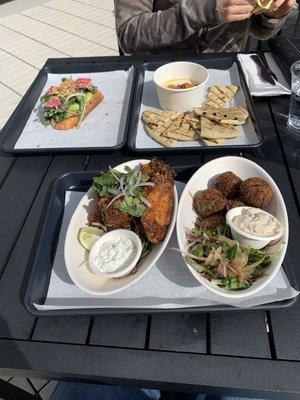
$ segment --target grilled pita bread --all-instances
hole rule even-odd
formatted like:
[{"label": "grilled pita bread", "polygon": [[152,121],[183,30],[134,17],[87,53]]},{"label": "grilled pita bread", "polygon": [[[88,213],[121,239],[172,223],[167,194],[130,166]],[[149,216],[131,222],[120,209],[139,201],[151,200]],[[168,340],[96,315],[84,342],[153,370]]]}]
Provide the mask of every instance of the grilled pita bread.
[{"label": "grilled pita bread", "polygon": [[190,117],[186,114],[179,116],[169,127],[163,134],[163,136],[170,138],[175,139],[182,141],[187,141],[196,140],[200,138],[199,132],[195,131],[190,124],[191,121],[191,123],[195,123],[199,121],[194,118]]},{"label": "grilled pita bread", "polygon": [[178,116],[182,115],[182,113],[175,111],[163,111],[156,109],[151,109],[149,110],[145,110],[142,115],[142,119],[146,124],[150,123],[151,124],[157,124],[161,123],[166,126],[169,126]]},{"label": "grilled pita bread", "polygon": [[150,110],[145,110],[142,115],[142,119],[146,124],[146,130],[150,137],[152,138],[160,144],[166,147],[174,147],[176,144],[176,140],[172,139],[173,138],[164,137],[163,134],[178,117],[183,114],[178,112],[168,111],[163,111],[156,109],[152,109]]},{"label": "grilled pita bread", "polygon": [[160,128],[159,130],[158,125],[152,124],[147,124],[146,126],[146,130],[150,137],[160,144],[164,146],[165,147],[173,147],[176,145],[177,141],[173,139],[162,136],[161,133]]},{"label": "grilled pita bread", "polygon": [[234,96],[236,93],[238,89],[238,87],[233,85],[225,86],[219,85],[215,85],[211,87],[207,97],[207,99],[205,103],[205,107],[217,108],[221,107],[225,107],[228,103]]},{"label": "grilled pita bread", "polygon": [[241,125],[245,123],[248,116],[248,111],[241,107],[233,108],[212,108],[198,107],[194,109],[195,114],[200,116],[204,116],[212,121],[218,122],[218,123],[222,124],[237,125]]},{"label": "grilled pita bread", "polygon": [[212,140],[204,139],[203,137],[202,142],[207,146],[217,146],[225,142],[224,141],[223,139],[218,139]]},{"label": "grilled pita bread", "polygon": [[205,117],[201,117],[201,137],[207,139],[211,140],[220,139],[229,139],[234,138],[238,136],[238,132],[236,128],[237,127],[231,126],[233,125],[220,124],[209,119]]}]

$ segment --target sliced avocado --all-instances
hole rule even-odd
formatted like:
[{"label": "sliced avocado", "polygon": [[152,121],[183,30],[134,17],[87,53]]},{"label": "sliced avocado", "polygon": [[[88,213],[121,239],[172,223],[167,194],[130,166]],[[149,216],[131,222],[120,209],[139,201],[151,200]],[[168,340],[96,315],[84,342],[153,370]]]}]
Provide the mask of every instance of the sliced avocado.
[{"label": "sliced avocado", "polygon": [[91,100],[93,97],[93,93],[91,92],[86,92],[85,94],[85,98],[87,102],[91,101]]},{"label": "sliced avocado", "polygon": [[72,103],[68,106],[67,111],[69,113],[75,113],[79,112],[80,108],[80,107],[79,103],[75,102],[73,103]]}]

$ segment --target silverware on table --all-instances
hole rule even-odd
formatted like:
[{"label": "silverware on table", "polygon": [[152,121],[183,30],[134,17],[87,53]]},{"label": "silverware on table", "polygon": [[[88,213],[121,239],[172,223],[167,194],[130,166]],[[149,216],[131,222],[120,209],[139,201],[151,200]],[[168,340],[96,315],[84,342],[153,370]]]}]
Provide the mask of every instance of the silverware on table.
[{"label": "silverware on table", "polygon": [[262,78],[266,81],[272,85],[276,85],[275,79],[273,77],[268,70],[270,68],[267,68],[261,57],[257,54],[251,54],[251,59],[259,66]]},{"label": "silverware on table", "polygon": [[273,72],[269,66],[267,59],[264,52],[260,50],[257,52],[258,54],[261,58],[264,63],[266,68],[271,76],[277,81],[278,81],[276,74]]}]

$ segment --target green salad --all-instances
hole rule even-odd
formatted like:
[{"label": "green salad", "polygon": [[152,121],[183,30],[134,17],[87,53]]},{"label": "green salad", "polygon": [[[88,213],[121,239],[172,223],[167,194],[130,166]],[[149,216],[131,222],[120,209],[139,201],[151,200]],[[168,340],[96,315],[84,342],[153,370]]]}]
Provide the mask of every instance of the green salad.
[{"label": "green salad", "polygon": [[282,242],[272,245],[268,245],[264,249],[258,250],[240,244],[231,238],[230,229],[227,225],[221,225],[216,228],[211,230],[198,228],[186,231],[187,248],[184,253],[186,257],[186,262],[206,279],[220,287],[228,290],[235,291],[243,290],[248,288],[259,278],[265,275],[267,267],[271,265],[272,261],[278,254],[282,246]]},{"label": "green salad", "polygon": [[135,217],[141,217],[150,205],[146,198],[142,195],[144,186],[154,186],[153,182],[149,182],[150,178],[148,175],[142,174],[139,167],[132,169],[126,165],[124,174],[111,168],[100,176],[93,179],[93,189],[100,197],[104,197],[110,199],[108,207],[116,200],[122,197],[122,201],[117,205],[121,212],[127,213]]},{"label": "green salad", "polygon": [[65,119],[77,115],[81,116],[80,117],[76,126],[79,127],[84,117],[86,106],[93,97],[93,95],[99,90],[92,83],[91,79],[87,78],[79,78],[75,80],[70,78],[62,78],[61,84],[58,86],[51,86],[41,98],[41,102],[43,107],[43,114],[46,126],[50,124],[53,118],[57,123],[61,122]]}]

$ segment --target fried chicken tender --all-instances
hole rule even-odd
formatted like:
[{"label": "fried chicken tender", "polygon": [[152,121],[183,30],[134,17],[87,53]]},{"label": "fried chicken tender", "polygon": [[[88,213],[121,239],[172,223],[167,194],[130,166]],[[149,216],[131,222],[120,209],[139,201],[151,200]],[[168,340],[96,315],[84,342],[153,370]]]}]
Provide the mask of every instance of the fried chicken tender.
[{"label": "fried chicken tender", "polygon": [[122,197],[116,200],[108,207],[110,200],[106,198],[102,197],[103,198],[99,198],[97,205],[101,215],[103,222],[107,229],[109,231],[117,229],[131,229],[131,222],[133,217],[130,214],[122,212],[117,206],[122,202]]},{"label": "fried chicken tender", "polygon": [[149,176],[154,184],[162,182],[169,182],[173,184],[174,184],[174,178],[176,174],[172,168],[164,162],[155,158],[148,163],[141,166],[141,172],[144,174]]},{"label": "fried chicken tender", "polygon": [[145,187],[143,191],[143,195],[151,205],[145,212],[141,218],[141,221],[145,231],[146,236],[150,243],[154,244],[160,242],[166,237],[167,229],[171,221],[174,199],[174,182],[173,178],[175,174],[171,168],[163,162],[154,158],[151,162],[142,166],[141,169],[143,174],[147,174],[151,179],[151,181],[156,185],[152,187]]}]

